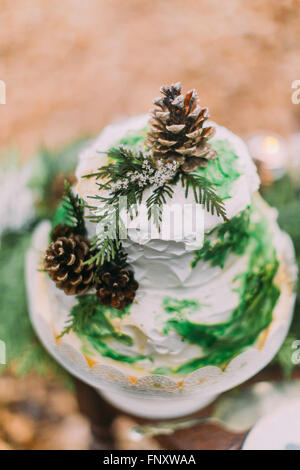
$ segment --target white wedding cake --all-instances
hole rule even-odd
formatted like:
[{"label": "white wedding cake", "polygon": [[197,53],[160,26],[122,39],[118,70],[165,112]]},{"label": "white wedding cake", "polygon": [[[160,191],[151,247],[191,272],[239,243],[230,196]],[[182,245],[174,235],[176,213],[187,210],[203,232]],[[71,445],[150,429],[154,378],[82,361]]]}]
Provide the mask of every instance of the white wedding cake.
[{"label": "white wedding cake", "polygon": [[[295,274],[293,270],[293,249],[289,237],[279,229],[276,220],[276,210],[270,208],[258,194],[259,180],[255,166],[242,139],[223,127],[211,122],[207,123],[215,134],[209,136],[209,150],[200,149],[200,131],[191,128],[185,141],[176,147],[175,138],[183,132],[183,124],[166,122],[170,116],[164,102],[156,100],[159,112],[154,111],[149,125],[149,115],[137,116],[106,127],[97,139],[81,153],[76,173],[77,181],[74,191],[83,203],[86,228],[85,239],[98,241],[90,244],[92,254],[96,253],[85,266],[92,266],[95,273],[94,283],[75,294],[73,287],[91,278],[82,272],[79,279],[68,275],[68,270],[80,252],[80,248],[75,248],[75,255],[69,255],[65,266],[54,257],[71,249],[68,239],[79,235],[65,233],[52,241],[46,255],[46,273],[39,273],[43,294],[39,296],[39,306],[45,321],[50,323],[56,346],[64,344],[80,355],[74,362],[86,361],[90,371],[100,366],[122,375],[136,390],[138,382],[147,377],[164,377],[180,388],[187,378],[206,370],[217,369],[225,372],[231,363],[249,350],[264,351],[268,344],[271,349],[263,361],[252,364],[250,374],[254,373],[267,362],[280,346],[290,322]],[[99,220],[107,208],[107,202],[113,191],[129,192],[139,176],[141,194],[133,211],[128,206],[126,212],[128,225],[126,235],[121,241],[122,250],[126,255],[126,266],[117,272],[109,258],[100,263],[95,247],[101,247]],[[110,172],[115,159],[111,149],[131,150],[138,158],[152,158],[170,153],[169,148],[173,146],[189,165],[185,168],[181,158],[166,159],[166,169],[158,176],[152,168],[152,181],[140,169],[142,177],[123,170],[122,181],[109,186],[107,173],[101,175],[99,169],[108,167]],[[177,230],[176,219],[167,218],[165,211],[173,204],[180,208],[197,206],[199,202],[192,189],[187,193],[184,183],[189,181],[189,175],[195,175],[210,183],[218,200],[222,205],[222,211],[214,210],[206,202],[202,207],[201,229],[205,238],[199,236],[199,228],[186,216],[184,233]],[[154,191],[169,183],[173,191],[165,195],[161,208],[161,229],[145,209]],[[198,101],[194,92],[181,101],[180,87],[176,83],[174,106],[185,106],[185,114],[193,114],[193,123],[199,123]],[[36,245],[47,248],[50,228],[49,224],[43,224],[36,234]],[[64,336],[60,336],[70,318],[74,320],[81,314],[81,323],[66,330]],[[183,168],[182,178],[171,180],[178,168]],[[273,345],[271,336],[283,326],[283,330]],[[194,144],[192,170],[190,156],[191,138]],[[66,282],[74,278],[71,291]],[[172,88],[165,88],[167,99]],[[152,143],[156,137],[159,141],[159,147]],[[168,139],[168,132],[175,136],[173,140]],[[132,278],[128,282],[129,265]],[[129,285],[122,291],[123,281]],[[205,127],[201,126],[202,140]],[[157,137],[157,132],[166,134]]]},{"label": "white wedding cake", "polygon": [[[267,267],[273,270],[274,281],[278,256],[275,249],[285,251],[290,242],[287,236],[280,231],[276,223],[276,210],[268,208],[258,195],[259,180],[255,166],[242,139],[223,127],[215,125],[216,131],[211,143],[225,152],[219,156],[222,165],[229,152],[232,166],[225,161],[224,165],[229,181],[231,174],[235,175],[229,183],[225,180],[229,197],[225,201],[226,211],[230,219],[237,217],[245,232],[247,241],[240,253],[235,253],[235,236],[225,259],[218,265],[217,261],[219,245],[226,244],[226,231],[218,241],[218,233],[223,222],[218,216],[205,212],[204,219],[205,233],[210,246],[206,253],[212,252],[207,261],[190,249],[189,245],[196,235],[192,233],[183,241],[152,239],[148,232],[134,231],[134,239],[128,238],[124,243],[139,286],[136,298],[127,315],[111,320],[115,328],[128,334],[133,338],[133,345],[126,346],[116,341],[109,342],[117,354],[133,357],[145,356],[136,363],[139,370],[144,369],[148,372],[161,370],[189,372],[199,367],[198,363],[205,355],[201,346],[201,334],[199,339],[200,345],[167,325],[174,319],[174,325],[190,323],[191,333],[196,325],[230,324],[233,314],[244,301],[243,296],[248,296],[247,286],[242,286],[245,276],[252,273],[257,263],[257,269]],[[83,179],[82,177],[96,170],[106,163],[105,151],[142,133],[148,124],[149,116],[145,115],[132,118],[120,124],[111,125],[104,129],[97,140],[81,155],[76,174],[78,181],[77,189],[81,197],[90,205],[90,197],[96,195],[98,188],[95,179]],[[262,302],[274,290],[276,284],[271,283],[265,291],[260,286],[253,296],[253,303],[259,293],[262,297]],[[178,184],[175,195],[175,202],[183,205],[187,203],[183,188]],[[244,337],[239,330],[239,339],[242,343],[252,333],[245,323]],[[95,225],[89,224],[89,237],[95,236]],[[252,314],[261,317],[263,312],[257,309]],[[152,227],[146,222],[145,227],[151,232]],[[196,204],[190,195],[187,202]],[[263,330],[256,331],[256,340]],[[243,314],[237,322],[243,324]],[[221,334],[218,341],[222,341]],[[220,172],[225,170],[221,167]]]}]

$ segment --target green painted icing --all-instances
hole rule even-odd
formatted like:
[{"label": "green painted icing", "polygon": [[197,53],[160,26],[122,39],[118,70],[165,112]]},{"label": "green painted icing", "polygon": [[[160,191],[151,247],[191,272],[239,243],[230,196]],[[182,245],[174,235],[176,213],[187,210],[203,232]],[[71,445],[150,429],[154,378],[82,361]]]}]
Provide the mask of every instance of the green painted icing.
[{"label": "green painted icing", "polygon": [[224,223],[213,229],[210,233],[206,235],[206,239],[203,246],[200,250],[196,250],[194,259],[191,265],[193,269],[197,265],[199,261],[205,261],[210,262],[211,266],[218,266],[223,268],[228,257],[232,253],[237,255],[241,255],[244,253],[249,241],[250,233],[250,226],[249,222],[250,216],[250,212],[248,208],[236,216],[231,219],[228,223]]},{"label": "green painted icing", "polygon": [[195,300],[187,300],[183,299],[183,300],[174,299],[170,297],[168,297],[164,299],[164,305],[163,303],[164,309],[165,311],[170,314],[175,314],[183,318],[188,314],[188,315],[199,310],[200,306],[199,302]]},{"label": "green painted icing", "polygon": [[132,147],[134,147],[141,143],[145,142],[148,130],[148,128],[145,128],[138,131],[133,132],[131,131],[126,134],[123,138],[118,141],[117,145],[122,145]]},{"label": "green painted icing", "polygon": [[151,360],[149,357],[141,355],[129,355],[123,354],[115,350],[104,342],[100,341],[98,337],[90,336],[86,336],[85,338],[94,349],[99,352],[102,356],[107,357],[114,360],[131,364],[133,364],[141,360],[147,359]]},{"label": "green painted icing", "polygon": [[[253,224],[250,243],[251,253],[247,272],[239,276],[240,283],[238,290],[240,297],[240,302],[237,308],[233,311],[230,319],[225,322],[207,325],[193,322],[186,318],[175,316],[167,320],[165,329],[174,329],[185,341],[198,346],[202,349],[202,356],[186,362],[175,368],[157,368],[153,373],[166,374],[189,373],[198,368],[209,365],[222,366],[256,341],[259,335],[272,322],[272,313],[280,293],[273,280],[278,268],[278,263],[265,220],[261,220]],[[167,307],[170,302],[167,298]]]},{"label": "green painted icing", "polygon": [[115,340],[127,346],[132,346],[133,342],[132,337],[115,329],[111,321],[112,318],[126,315],[128,312],[128,308],[120,311],[111,307],[101,305],[95,295],[87,295],[78,298],[78,304],[73,307],[71,311],[71,316],[73,319],[73,331],[82,339],[103,355],[122,362],[134,363],[147,357],[140,355],[127,355],[120,353],[113,348],[109,343]]},{"label": "green painted icing", "polygon": [[211,142],[211,145],[217,153],[218,158],[209,161],[206,167],[197,169],[197,172],[212,182],[219,197],[220,197],[224,200],[230,198],[230,193],[233,183],[237,180],[240,175],[238,168],[238,157],[235,153],[230,143],[226,140],[216,140]]}]

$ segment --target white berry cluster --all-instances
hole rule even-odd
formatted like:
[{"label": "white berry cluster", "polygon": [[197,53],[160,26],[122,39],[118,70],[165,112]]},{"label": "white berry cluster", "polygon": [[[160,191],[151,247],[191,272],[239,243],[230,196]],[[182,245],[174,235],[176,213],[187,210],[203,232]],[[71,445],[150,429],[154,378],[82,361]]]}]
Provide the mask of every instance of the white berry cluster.
[{"label": "white berry cluster", "polygon": [[115,183],[111,185],[111,190],[114,191],[120,189],[125,189],[129,187],[131,183],[137,183],[140,188],[150,185],[154,187],[154,189],[162,186],[172,180],[176,173],[177,169],[177,162],[169,162],[165,163],[161,160],[158,161],[156,169],[152,166],[146,158],[142,165],[142,172],[137,171],[132,173],[126,178]]}]

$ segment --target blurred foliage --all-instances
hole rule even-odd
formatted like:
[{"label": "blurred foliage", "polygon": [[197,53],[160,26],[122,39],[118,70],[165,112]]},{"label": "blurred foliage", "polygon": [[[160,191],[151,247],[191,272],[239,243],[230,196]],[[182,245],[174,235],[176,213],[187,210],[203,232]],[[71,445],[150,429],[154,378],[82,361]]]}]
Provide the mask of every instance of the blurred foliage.
[{"label": "blurred foliage", "polygon": [[[280,227],[290,235],[293,241],[295,249],[298,267],[300,270],[300,181],[286,174],[282,178],[274,182],[271,186],[263,188],[261,192],[265,200],[271,205],[278,209],[278,220]],[[289,377],[295,367],[291,361],[292,351],[292,342],[300,338],[300,282],[298,277],[296,305],[294,316],[290,331],[288,336],[275,359],[281,366],[285,377]]]},{"label": "blurred foliage", "polygon": [[51,151],[46,148],[42,147],[33,162],[33,175],[30,184],[30,186],[36,195],[37,201],[37,208],[38,218],[41,219],[45,218],[52,219],[53,216],[56,209],[53,199],[53,186],[58,175],[62,175],[67,179],[74,171],[78,162],[78,153],[86,143],[86,139],[79,139],[59,151]]},{"label": "blurred foliage", "polygon": [[[28,312],[24,269],[26,252],[29,246],[32,232],[36,225],[44,218],[51,219],[55,210],[55,204],[53,204],[53,195],[51,190],[57,174],[68,176],[76,167],[79,152],[83,145],[83,141],[79,140],[59,151],[49,151],[43,147],[30,164],[31,168],[31,176],[29,184],[35,195],[36,205],[35,218],[21,230],[17,232],[8,231],[2,234],[0,245],[0,339],[6,343],[7,364],[15,373],[23,375],[29,372],[37,372],[42,375],[51,375],[56,378],[62,379],[67,386],[72,386],[72,381],[70,377],[47,353],[37,338],[31,325]],[[5,370],[5,365],[0,366],[0,372]]]}]

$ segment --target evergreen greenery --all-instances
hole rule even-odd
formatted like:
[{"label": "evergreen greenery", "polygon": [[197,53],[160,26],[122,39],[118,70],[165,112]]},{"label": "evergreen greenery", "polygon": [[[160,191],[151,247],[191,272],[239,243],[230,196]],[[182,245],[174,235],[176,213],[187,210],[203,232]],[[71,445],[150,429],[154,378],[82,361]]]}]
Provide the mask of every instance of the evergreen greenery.
[{"label": "evergreen greenery", "polygon": [[[135,152],[124,147],[109,149],[108,154],[110,161],[107,165],[103,166],[96,172],[85,176],[85,178],[95,177],[98,180],[99,194],[90,198],[100,201],[103,205],[102,210],[90,203],[89,208],[94,214],[88,217],[90,220],[102,226],[102,230],[92,241],[92,249],[95,253],[94,257],[89,261],[97,263],[95,265],[101,265],[114,259],[120,248],[119,235],[121,221],[120,216],[120,198],[125,196],[127,199],[127,209],[131,214],[142,200],[143,188],[139,186],[137,182],[132,181],[129,185],[123,187],[122,182],[127,181],[128,177],[134,173],[142,174],[142,167],[144,160],[142,152]],[[108,192],[108,195],[101,195],[102,190]],[[121,187],[115,187],[119,182]],[[113,186],[116,189],[112,190]]]},{"label": "evergreen greenery", "polygon": [[148,219],[153,218],[155,225],[159,228],[162,221],[162,210],[163,206],[167,201],[165,197],[172,198],[174,191],[170,184],[166,184],[154,189],[152,193],[148,198],[146,202],[146,206],[148,211]]},{"label": "evergreen greenery", "polygon": [[207,235],[202,248],[195,251],[195,256],[192,265],[193,269],[197,265],[200,260],[209,262],[213,266],[218,266],[223,268],[228,257],[232,253],[239,255],[243,254],[245,249],[246,249],[250,234],[249,219],[249,209],[246,209],[226,223],[219,226],[214,229]]},{"label": "evergreen greenery", "polygon": [[71,228],[74,233],[80,235],[85,236],[86,234],[84,215],[84,202],[79,196],[74,194],[70,185],[66,179],[65,184],[65,189],[63,197],[61,202],[59,206],[53,219],[53,227],[60,224],[62,225],[66,225]]},{"label": "evergreen greenery", "polygon": [[[287,174],[280,179],[274,182],[271,186],[263,188],[262,194],[266,201],[278,209],[279,213],[278,220],[280,227],[288,233],[292,238],[295,249],[298,267],[300,270],[300,187],[299,174],[294,174],[292,178]],[[279,363],[285,376],[290,376],[295,366],[291,360],[292,351],[291,344],[300,338],[300,276],[298,276],[297,295],[293,321],[288,336],[275,359],[275,362]]]},{"label": "evergreen greenery", "polygon": [[60,150],[52,151],[42,148],[30,163],[32,170],[32,176],[29,185],[36,197],[36,210],[35,219],[21,232],[6,231],[2,236],[0,246],[0,338],[6,345],[7,365],[0,365],[0,373],[8,368],[15,373],[23,375],[28,373],[35,372],[48,377],[53,377],[63,381],[66,386],[72,387],[72,381],[69,375],[58,363],[50,357],[37,338],[31,324],[28,310],[25,283],[25,262],[26,252],[29,247],[33,230],[38,223],[46,218],[52,218],[54,209],[52,205],[53,197],[51,191],[52,184],[57,174],[62,174],[66,176],[74,169],[77,163],[78,153],[83,144],[83,140],[79,140]]},{"label": "evergreen greenery", "polygon": [[[132,346],[132,340],[131,336],[121,332],[114,328],[111,319],[120,315],[120,311],[108,306],[101,305],[95,295],[86,295],[77,297],[78,303],[71,309],[70,318],[66,327],[61,334],[60,337],[73,330],[85,343],[85,347],[88,353],[90,345],[95,350],[100,352],[104,356],[127,363],[133,363],[146,358],[142,355],[128,355],[117,352],[109,346],[109,342],[114,339],[128,346]],[[127,315],[128,307],[123,310],[123,315]]]},{"label": "evergreen greenery", "polygon": [[[96,250],[92,261],[99,265],[114,258],[118,250],[120,215],[120,198],[127,198],[127,211],[131,217],[138,212],[138,205],[142,202],[145,189],[152,188],[152,193],[145,201],[148,211],[148,219],[152,217],[155,224],[159,229],[162,216],[163,205],[167,203],[167,199],[172,199],[174,191],[173,187],[180,180],[185,190],[185,196],[188,197],[189,191],[192,191],[196,202],[204,205],[207,211],[222,217],[224,221],[228,221],[223,201],[216,193],[208,180],[197,172],[184,173],[180,168],[176,166],[176,162],[168,167],[166,163],[159,167],[157,167],[150,154],[137,150],[121,146],[110,149],[107,153],[110,162],[96,172],[85,176],[87,178],[95,177],[98,182],[99,192],[106,191],[105,195],[100,194],[92,197],[105,205],[100,209],[92,204],[88,207],[95,213],[89,218],[96,223],[101,223],[103,228],[93,241],[92,249]],[[111,231],[112,225],[115,230],[113,237]]]},{"label": "evergreen greenery", "polygon": [[203,204],[207,211],[214,215],[215,213],[219,216],[222,217],[225,222],[228,222],[228,219],[226,215],[226,211],[222,200],[216,193],[212,188],[211,182],[197,172],[191,172],[189,173],[181,173],[180,177],[181,177],[182,184],[185,188],[185,196],[187,197],[190,189],[193,192],[196,203]]},{"label": "evergreen greenery", "polygon": [[61,149],[50,150],[44,147],[39,150],[36,156],[30,163],[33,169],[33,174],[31,180],[30,185],[36,196],[37,206],[37,217],[40,219],[52,219],[56,211],[56,207],[53,203],[53,194],[52,189],[53,183],[58,174],[67,178],[75,170],[78,160],[78,154],[86,143],[86,139],[78,139]]},{"label": "evergreen greenery", "polygon": [[[56,361],[51,358],[36,337],[30,321],[28,309],[24,275],[26,270],[24,265],[26,252],[30,245],[31,231],[20,234],[9,232],[3,235],[1,243],[0,254],[0,309],[1,313],[0,330],[0,339],[6,343],[7,363],[10,369],[16,373],[22,375],[31,372],[35,372],[50,377],[55,377],[63,381],[67,386],[71,386],[72,382],[67,373],[59,365]],[[6,365],[0,366],[0,372],[6,370]]]},{"label": "evergreen greenery", "polygon": [[107,314],[112,308],[100,304],[98,298],[93,294],[88,294],[86,295],[77,297],[78,303],[71,309],[69,321],[67,323],[66,327],[60,335],[62,337],[71,331],[81,334],[88,329],[97,331],[97,335],[102,338],[115,338],[127,345],[132,345],[132,340],[130,336],[122,333],[114,329],[107,315]]}]

